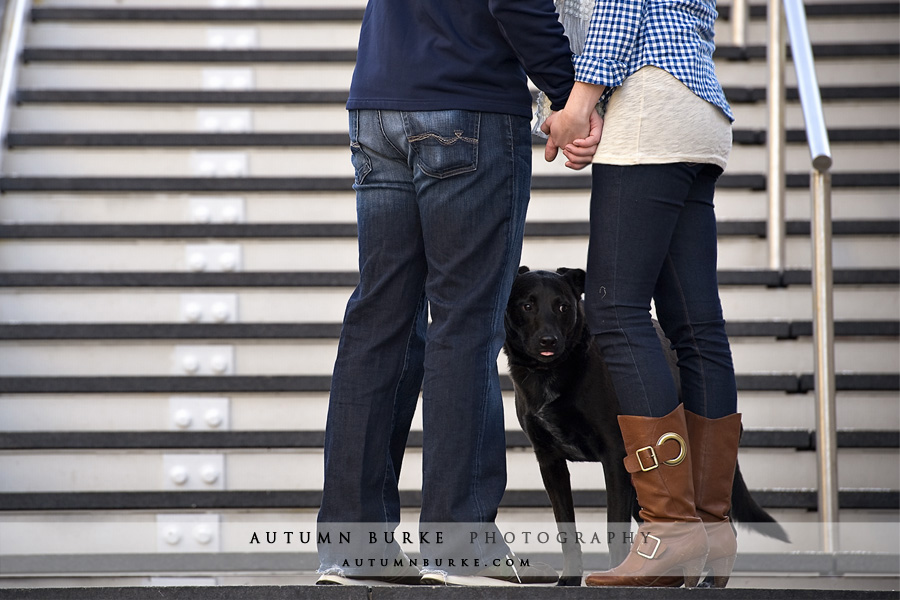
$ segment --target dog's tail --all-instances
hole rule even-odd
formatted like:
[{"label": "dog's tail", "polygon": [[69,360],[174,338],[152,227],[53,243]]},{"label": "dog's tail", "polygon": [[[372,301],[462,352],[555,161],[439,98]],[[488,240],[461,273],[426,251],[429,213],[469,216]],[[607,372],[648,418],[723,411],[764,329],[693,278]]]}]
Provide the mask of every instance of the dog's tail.
[{"label": "dog's tail", "polygon": [[788,543],[790,542],[789,536],[779,523],[755,501],[747,487],[740,470],[741,466],[737,465],[734,478],[732,492],[732,506],[731,517],[741,525],[769,537]]}]

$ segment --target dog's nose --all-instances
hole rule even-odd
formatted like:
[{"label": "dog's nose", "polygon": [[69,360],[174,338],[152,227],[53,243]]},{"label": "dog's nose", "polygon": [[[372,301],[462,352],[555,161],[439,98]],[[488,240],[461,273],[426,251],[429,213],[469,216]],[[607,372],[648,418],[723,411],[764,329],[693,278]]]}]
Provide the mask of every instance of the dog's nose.
[{"label": "dog's nose", "polygon": [[539,341],[541,348],[546,349],[553,349],[557,346],[558,338],[554,336],[542,336]]}]

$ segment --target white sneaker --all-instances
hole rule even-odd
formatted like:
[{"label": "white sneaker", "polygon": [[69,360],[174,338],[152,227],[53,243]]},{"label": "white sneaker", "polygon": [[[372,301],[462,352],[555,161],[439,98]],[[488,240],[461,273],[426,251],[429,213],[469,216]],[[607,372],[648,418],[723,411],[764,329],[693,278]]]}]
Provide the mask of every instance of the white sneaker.
[{"label": "white sneaker", "polygon": [[[422,575],[421,571],[416,567],[410,564],[410,560],[405,553],[401,551],[391,565],[382,569],[380,573],[367,575],[346,575],[342,569],[335,568],[324,571],[317,580],[315,585],[362,585],[373,586],[396,585],[419,585]],[[397,565],[398,560],[402,565]]]},{"label": "white sneaker", "polygon": [[453,575],[442,571],[424,570],[420,581],[424,585],[479,586],[511,586],[527,584],[535,584],[554,585],[559,581],[558,573],[551,566],[544,563],[531,564],[527,561],[522,561],[517,556],[510,554],[497,566],[492,565],[473,575]]}]

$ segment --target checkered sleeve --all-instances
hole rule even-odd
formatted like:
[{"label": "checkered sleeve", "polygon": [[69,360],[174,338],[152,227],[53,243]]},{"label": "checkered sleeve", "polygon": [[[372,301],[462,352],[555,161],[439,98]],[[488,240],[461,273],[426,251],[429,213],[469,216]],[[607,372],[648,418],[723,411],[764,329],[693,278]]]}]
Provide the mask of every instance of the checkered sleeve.
[{"label": "checkered sleeve", "polygon": [[594,9],[582,54],[575,56],[574,61],[577,81],[612,87],[620,86],[628,74],[628,62],[635,47],[640,28],[645,0],[597,0]]}]

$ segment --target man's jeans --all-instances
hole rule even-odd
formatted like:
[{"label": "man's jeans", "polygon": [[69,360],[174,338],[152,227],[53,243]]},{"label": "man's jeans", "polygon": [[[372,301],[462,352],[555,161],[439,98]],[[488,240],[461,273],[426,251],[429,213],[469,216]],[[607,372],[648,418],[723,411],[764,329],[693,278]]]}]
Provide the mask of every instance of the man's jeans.
[{"label": "man's jeans", "polygon": [[624,414],[660,417],[677,408],[678,394],[650,319],[650,303],[653,298],[658,320],[677,353],[685,409],[713,419],[736,412],[736,389],[733,364],[718,293],[716,220],[713,202],[715,183],[722,171],[715,165],[677,163],[669,164],[624,166],[594,165],[591,206],[591,229],[585,299],[587,320],[598,341],[610,371]]},{"label": "man's jeans", "polygon": [[[422,388],[423,458],[420,527],[453,523],[493,523],[506,483],[505,435],[497,362],[504,339],[503,319],[509,291],[519,263],[531,177],[531,139],[528,119],[509,115],[463,111],[406,112],[366,110],[350,112],[351,151],[356,174],[360,282],[347,306],[333,377],[326,430],[324,494],[318,519],[320,531],[350,523],[378,524],[390,532],[400,520],[399,474],[412,418]],[[336,544],[319,544],[322,569],[342,564],[349,547]],[[393,543],[375,553],[391,560],[397,555],[398,547]],[[443,550],[422,543],[420,550],[424,558]],[[342,566],[348,574],[361,573],[351,562]]]}]

